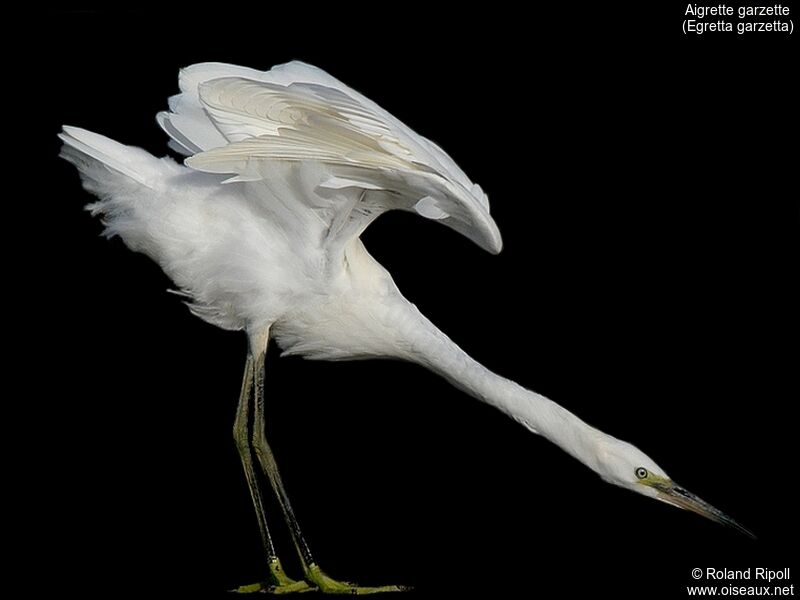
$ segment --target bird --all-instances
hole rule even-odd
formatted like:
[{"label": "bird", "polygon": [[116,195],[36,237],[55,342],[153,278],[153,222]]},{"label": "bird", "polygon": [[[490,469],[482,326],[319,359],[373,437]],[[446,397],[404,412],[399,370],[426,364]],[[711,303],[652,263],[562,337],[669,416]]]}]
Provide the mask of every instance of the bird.
[{"label": "bird", "polygon": [[[402,295],[388,271],[368,253],[360,237],[367,226],[388,210],[404,210],[448,226],[495,255],[502,250],[502,240],[486,195],[439,145],[420,135],[372,101],[317,67],[296,60],[264,71],[223,63],[198,63],[179,71],[179,93],[169,98],[169,108],[155,117],[182,161],[157,156],[78,127],[62,126],[61,156],[78,168],[84,189],[97,197],[86,209],[102,219],[106,237],[118,236],[130,250],[148,255],[169,276],[193,314],[214,326],[247,333],[248,351],[233,430],[255,511],[266,557],[265,578],[235,591],[284,593],[309,591],[362,594],[403,591],[403,585],[363,586],[335,579],[321,569],[302,533],[265,432],[265,356],[268,344],[274,341],[284,354],[329,361],[386,358],[411,362],[433,371],[467,394],[501,411],[530,431],[554,443],[609,483],[696,513],[752,536],[742,525],[674,482],[651,458],[631,444],[598,430],[555,402],[487,369],[467,354]],[[299,556],[303,576],[294,579],[286,573],[272,541],[258,469],[270,483]]]}]

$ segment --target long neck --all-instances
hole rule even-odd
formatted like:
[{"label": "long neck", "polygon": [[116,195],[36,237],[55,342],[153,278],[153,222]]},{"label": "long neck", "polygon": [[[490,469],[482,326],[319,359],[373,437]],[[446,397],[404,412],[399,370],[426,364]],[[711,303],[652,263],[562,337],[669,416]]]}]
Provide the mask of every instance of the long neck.
[{"label": "long neck", "polygon": [[455,386],[482,401],[495,407],[533,432],[542,435],[591,468],[595,468],[596,456],[596,442],[603,434],[548,398],[524,388],[512,381],[497,375],[473,359],[413,307],[414,316],[402,335],[408,343],[404,357],[442,375]]}]

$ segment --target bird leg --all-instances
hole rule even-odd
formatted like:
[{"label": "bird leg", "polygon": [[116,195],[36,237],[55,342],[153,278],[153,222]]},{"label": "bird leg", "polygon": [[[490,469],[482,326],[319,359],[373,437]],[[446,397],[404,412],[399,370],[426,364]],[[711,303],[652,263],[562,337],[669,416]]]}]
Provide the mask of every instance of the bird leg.
[{"label": "bird leg", "polygon": [[254,468],[249,436],[249,405],[253,385],[254,361],[252,355],[248,355],[234,426],[234,437],[241,459],[258,522],[262,540],[268,560],[269,575],[267,582],[241,586],[232,591],[243,593],[265,591],[277,593],[301,592],[313,589],[306,581],[296,581],[288,577],[284,572],[277,554],[269,531],[261,493]]},{"label": "bird leg", "polygon": [[394,585],[371,587],[359,586],[355,584],[335,580],[324,573],[316,563],[304,538],[282,481],[274,455],[267,441],[264,414],[264,370],[266,347],[266,338],[263,348],[258,348],[255,353],[255,394],[252,444],[258,461],[272,484],[302,563],[306,580],[324,593],[341,594],[366,594],[404,591],[409,588]]}]

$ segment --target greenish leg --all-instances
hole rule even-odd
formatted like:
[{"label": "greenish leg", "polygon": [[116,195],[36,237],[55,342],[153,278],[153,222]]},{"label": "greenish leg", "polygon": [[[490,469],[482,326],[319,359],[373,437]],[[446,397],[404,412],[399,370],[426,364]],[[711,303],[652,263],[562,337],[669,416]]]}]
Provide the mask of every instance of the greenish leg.
[{"label": "greenish leg", "polygon": [[339,594],[367,594],[406,591],[410,588],[395,585],[368,587],[335,580],[324,573],[315,562],[308,545],[303,536],[282,481],[274,455],[266,439],[264,412],[264,365],[266,349],[266,339],[263,348],[254,349],[255,359],[255,406],[252,443],[258,461],[272,484],[302,563],[307,581],[324,593]]},{"label": "greenish leg", "polygon": [[264,591],[276,594],[307,591],[314,589],[305,581],[296,581],[288,577],[284,572],[276,553],[268,527],[263,504],[263,500],[254,469],[252,453],[249,440],[249,406],[253,383],[254,361],[252,355],[248,355],[234,427],[234,437],[244,469],[251,497],[254,505],[262,540],[267,557],[269,572],[267,581],[239,587],[232,591],[240,593],[248,593]]}]

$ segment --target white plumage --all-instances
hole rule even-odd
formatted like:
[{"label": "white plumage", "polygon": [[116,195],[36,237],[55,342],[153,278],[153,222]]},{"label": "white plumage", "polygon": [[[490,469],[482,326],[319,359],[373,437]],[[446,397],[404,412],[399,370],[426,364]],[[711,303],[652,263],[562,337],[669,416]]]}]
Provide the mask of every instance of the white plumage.
[{"label": "white plumage", "polygon": [[[486,197],[442,149],[417,134],[374,103],[317,68],[294,61],[265,72],[217,63],[198,64],[180,71],[180,93],[169,100],[170,111],[159,113],[158,122],[171,139],[171,148],[187,156],[184,166],[77,128],[64,126],[62,155],[79,168],[85,188],[100,199],[88,207],[103,218],[108,236],[118,235],[131,250],[144,253],[156,261],[189,299],[192,313],[219,327],[246,331],[251,339],[250,377],[258,375],[268,337],[274,338],[285,353],[330,360],[376,357],[392,357],[416,362],[437,372],[477,398],[498,407],[532,431],[549,438],[611,482],[722,520],[729,520],[695,498],[692,505],[675,500],[677,488],[654,462],[635,448],[593,428],[553,402],[492,373],[468,357],[401,295],[388,272],[369,255],[358,236],[379,214],[392,209],[412,211],[453,228],[492,253],[501,251],[501,239]],[[326,591],[353,590],[319,572],[296,525],[287,496],[283,506],[303,560],[305,581]],[[263,415],[257,384],[252,446],[280,496],[284,494],[277,470],[262,460],[266,443],[258,424]],[[270,561],[270,586],[302,585],[285,578],[271,549],[265,519],[260,519]],[[249,390],[246,373],[243,392],[245,432],[248,425]],[[649,473],[646,479],[636,474],[639,468]]]}]

